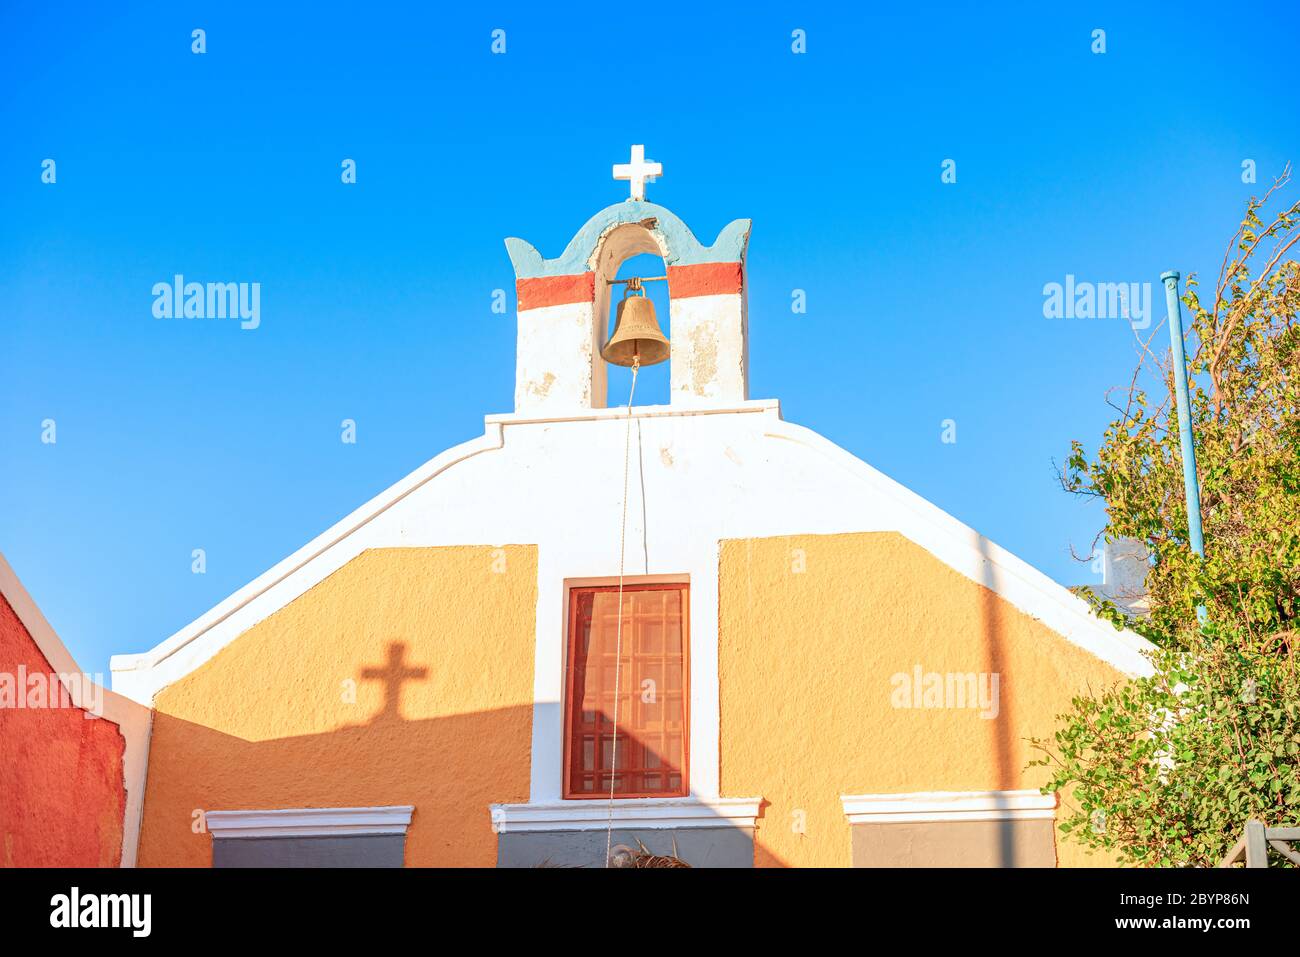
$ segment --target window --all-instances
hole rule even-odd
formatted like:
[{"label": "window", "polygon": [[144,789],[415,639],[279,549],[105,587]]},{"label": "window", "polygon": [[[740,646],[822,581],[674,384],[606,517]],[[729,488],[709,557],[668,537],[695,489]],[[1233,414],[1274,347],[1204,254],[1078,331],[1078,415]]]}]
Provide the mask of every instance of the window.
[{"label": "window", "polygon": [[841,796],[841,801],[851,829],[851,858],[854,867],[1056,867],[1055,830],[1056,794],[1043,795],[1037,790],[1003,791],[894,793]]},{"label": "window", "polygon": [[615,797],[684,796],[687,792],[687,651],[689,639],[688,586],[684,584],[624,585],[622,600],[622,652],[619,670],[617,749],[614,738],[615,673],[619,615],[617,586],[577,587],[570,590],[565,743],[565,798],[596,798],[609,795],[612,780]]},{"label": "window", "polygon": [[212,837],[212,867],[403,867],[406,837],[414,809],[411,805],[398,806],[253,810],[208,810],[204,822]]}]

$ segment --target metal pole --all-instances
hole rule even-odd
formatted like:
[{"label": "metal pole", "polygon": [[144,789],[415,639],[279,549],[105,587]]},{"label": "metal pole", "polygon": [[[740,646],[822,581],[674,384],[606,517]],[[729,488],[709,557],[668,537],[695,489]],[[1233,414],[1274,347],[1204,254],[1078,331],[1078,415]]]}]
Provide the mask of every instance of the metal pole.
[{"label": "metal pole", "polygon": [[[1193,552],[1200,557],[1205,557],[1195,449],[1193,439],[1181,310],[1178,288],[1180,272],[1170,270],[1160,275],[1165,286],[1173,359],[1173,370],[1179,428],[1190,544]],[[1197,606],[1198,620],[1204,625],[1206,615],[1205,606]]]}]

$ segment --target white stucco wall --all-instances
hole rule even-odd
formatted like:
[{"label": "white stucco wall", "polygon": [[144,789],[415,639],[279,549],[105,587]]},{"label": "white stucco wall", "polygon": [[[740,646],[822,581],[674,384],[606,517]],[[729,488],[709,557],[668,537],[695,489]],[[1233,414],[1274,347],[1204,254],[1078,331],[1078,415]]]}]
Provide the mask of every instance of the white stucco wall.
[{"label": "white stucco wall", "polygon": [[744,402],[747,398],[747,367],[746,302],[744,291],[740,293],[670,299],[671,332],[670,401],[675,407],[707,407],[721,403]]},{"label": "white stucco wall", "polygon": [[536,413],[554,410],[600,407],[605,405],[605,365],[599,358],[598,331],[592,302],[581,302],[528,309],[520,312],[518,316],[515,409]]}]

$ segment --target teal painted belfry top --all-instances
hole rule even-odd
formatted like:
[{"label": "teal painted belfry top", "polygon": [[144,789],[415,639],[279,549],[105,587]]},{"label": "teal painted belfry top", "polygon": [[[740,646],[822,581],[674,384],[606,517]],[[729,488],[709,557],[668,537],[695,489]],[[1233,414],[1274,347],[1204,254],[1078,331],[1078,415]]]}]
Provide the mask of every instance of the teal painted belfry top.
[{"label": "teal painted belfry top", "polygon": [[602,235],[615,226],[632,223],[643,223],[662,243],[667,252],[664,258],[666,266],[682,266],[709,263],[742,263],[752,222],[748,219],[737,219],[725,226],[711,246],[703,246],[688,227],[676,214],[661,206],[644,201],[629,200],[605,208],[589,219],[568,244],[562,254],[554,259],[545,259],[533,245],[522,239],[511,237],[504,241],[518,279],[573,275],[590,271],[588,261]]}]

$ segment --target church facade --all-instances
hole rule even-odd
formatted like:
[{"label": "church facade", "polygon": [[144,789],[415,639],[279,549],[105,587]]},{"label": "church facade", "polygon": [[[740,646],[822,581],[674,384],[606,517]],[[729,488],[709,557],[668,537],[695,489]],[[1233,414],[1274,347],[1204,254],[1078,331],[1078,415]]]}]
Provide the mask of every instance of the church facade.
[{"label": "church facade", "polygon": [[[1027,738],[1050,735],[1073,694],[1148,672],[1142,639],[1097,620],[1071,592],[808,428],[783,420],[778,400],[749,398],[746,260],[750,221],[737,219],[706,245],[673,212],[643,199],[648,166],[634,155],[632,197],[594,214],[553,260],[522,240],[506,240],[517,281],[518,337],[514,411],[486,416],[483,435],[441,453],[151,651],[113,658],[113,689],[152,711],[146,754],[126,788],[142,795],[126,820],[138,866],[290,865],[603,866],[613,844],[677,856],[694,866],[1058,866],[1092,861],[1056,838],[1057,796],[1040,794]],[[619,266],[641,252],[664,259],[670,306],[669,404],[610,408],[602,345]]]}]

